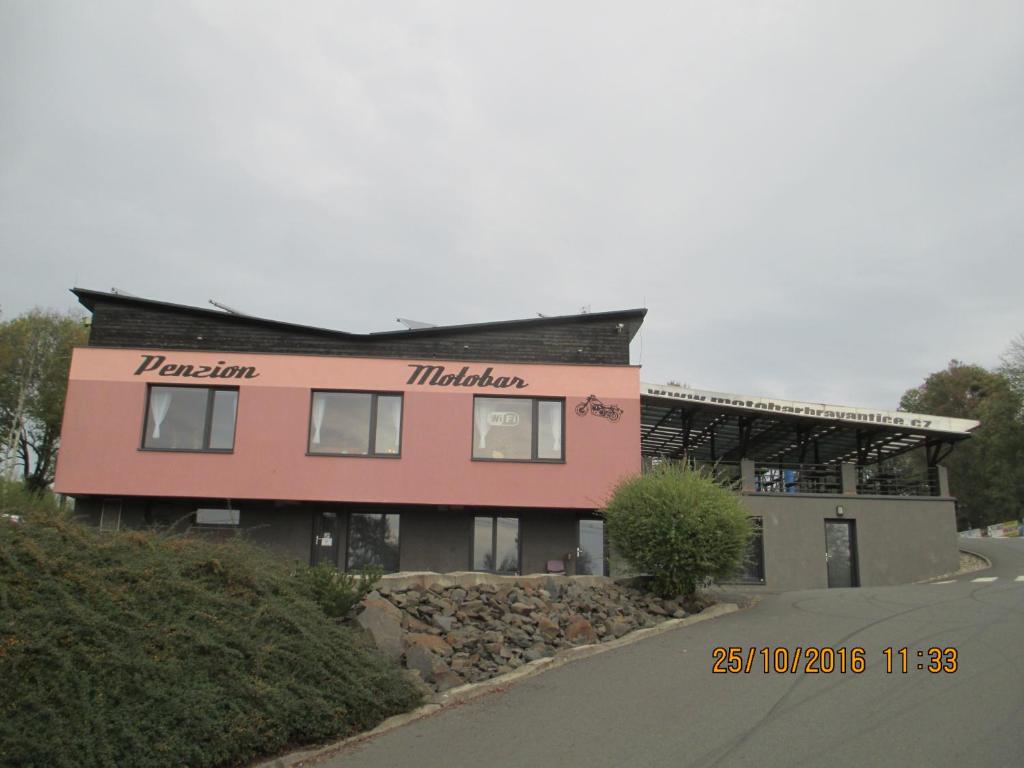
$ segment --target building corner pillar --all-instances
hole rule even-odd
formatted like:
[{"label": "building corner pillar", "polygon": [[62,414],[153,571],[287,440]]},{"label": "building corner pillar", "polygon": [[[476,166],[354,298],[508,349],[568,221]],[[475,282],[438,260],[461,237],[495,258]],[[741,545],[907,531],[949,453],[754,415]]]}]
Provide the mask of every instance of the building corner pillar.
[{"label": "building corner pillar", "polygon": [[755,493],[757,489],[756,486],[755,461],[747,459],[740,460],[741,482],[741,488],[743,493]]},{"label": "building corner pillar", "polygon": [[841,466],[841,487],[843,495],[857,495],[857,465],[850,463],[843,463]]},{"label": "building corner pillar", "polygon": [[938,495],[945,498],[951,496],[949,484],[948,471],[946,466],[938,465],[934,468],[936,469],[938,485]]}]

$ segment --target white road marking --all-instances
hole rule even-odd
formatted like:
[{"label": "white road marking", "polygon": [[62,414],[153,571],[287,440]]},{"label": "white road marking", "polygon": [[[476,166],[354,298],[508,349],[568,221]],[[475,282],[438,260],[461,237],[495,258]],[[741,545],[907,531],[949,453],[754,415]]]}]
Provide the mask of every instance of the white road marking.
[{"label": "white road marking", "polygon": [[1017,582],[1024,582],[1024,575],[1019,575],[1021,576],[1017,576],[1015,580]]},{"label": "white road marking", "polygon": [[992,582],[996,581],[999,577],[981,577],[971,580],[976,583],[979,582]]},{"label": "white road marking", "polygon": [[950,579],[952,580],[948,580],[933,582],[935,584],[944,584],[955,583],[955,580]]}]

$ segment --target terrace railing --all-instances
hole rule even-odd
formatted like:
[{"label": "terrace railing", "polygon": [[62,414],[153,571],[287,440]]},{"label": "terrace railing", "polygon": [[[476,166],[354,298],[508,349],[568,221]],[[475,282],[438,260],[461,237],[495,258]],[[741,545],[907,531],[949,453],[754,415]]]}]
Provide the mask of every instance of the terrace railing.
[{"label": "terrace railing", "polygon": [[653,471],[655,467],[667,464],[681,465],[685,463],[690,467],[708,472],[719,485],[738,491],[742,488],[741,462],[703,462],[690,459],[654,459],[650,457],[643,457],[642,470],[645,474]]},{"label": "terrace railing", "polygon": [[689,466],[704,469],[722,486],[747,493],[786,494],[916,496],[942,496],[945,486],[944,467],[932,467],[915,470],[906,468],[870,465],[760,462],[749,461],[735,462],[702,462],[684,459],[658,459],[644,458],[643,471],[648,472],[658,465],[668,462],[675,464],[686,462]]},{"label": "terrace railing", "polygon": [[857,466],[857,494],[896,496],[940,496],[939,470],[937,466],[918,469],[903,469],[881,468],[877,465]]},{"label": "terrace railing", "polygon": [[742,490],[742,475],[740,462],[723,462],[721,461],[714,464],[707,464],[703,465],[707,471],[711,473],[716,483],[724,487],[737,491]]},{"label": "terrace railing", "polygon": [[839,494],[843,493],[841,464],[779,463],[767,464],[763,463],[754,463],[754,491],[761,493],[786,493]]}]

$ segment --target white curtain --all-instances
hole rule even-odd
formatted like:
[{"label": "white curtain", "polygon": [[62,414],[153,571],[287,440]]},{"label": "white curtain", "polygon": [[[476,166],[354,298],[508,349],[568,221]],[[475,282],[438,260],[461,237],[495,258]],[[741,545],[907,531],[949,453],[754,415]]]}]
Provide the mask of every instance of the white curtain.
[{"label": "white curtain", "polygon": [[561,453],[561,442],[562,438],[561,431],[562,422],[561,413],[561,408],[552,404],[547,409],[549,416],[549,420],[552,437],[552,451]]},{"label": "white curtain", "polygon": [[401,426],[402,404],[401,399],[396,398],[393,407],[392,411],[395,445],[397,446],[400,440]]},{"label": "white curtain", "polygon": [[326,404],[326,397],[322,396],[314,397],[312,416],[313,414],[313,443],[320,444],[320,435]]},{"label": "white curtain", "polygon": [[479,436],[478,449],[485,449],[487,435],[491,427],[489,422],[490,408],[483,402],[478,400],[476,404],[475,417],[475,423]]},{"label": "white curtain", "polygon": [[160,439],[161,425],[165,418],[171,402],[172,392],[165,390],[160,390],[151,392],[151,397],[150,408],[154,423],[153,439]]}]

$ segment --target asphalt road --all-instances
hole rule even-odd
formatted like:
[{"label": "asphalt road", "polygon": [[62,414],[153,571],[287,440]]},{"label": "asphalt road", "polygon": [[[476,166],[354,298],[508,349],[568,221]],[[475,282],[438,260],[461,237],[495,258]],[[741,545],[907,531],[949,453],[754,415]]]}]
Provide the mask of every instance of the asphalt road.
[{"label": "asphalt road", "polygon": [[[333,757],[321,765],[345,768],[524,768],[659,766],[955,766],[962,768],[1024,765],[1024,540],[966,540],[963,546],[990,557],[994,567],[946,582],[885,588],[799,591],[768,597],[752,609],[673,631],[546,672],[491,695],[399,728]],[[712,674],[712,649],[718,646],[748,648],[864,648],[864,673],[764,673],[759,654],[750,673]],[[957,671],[937,673],[917,669],[917,651],[934,647],[957,649]],[[908,648],[908,672],[887,674],[883,647]]]}]

